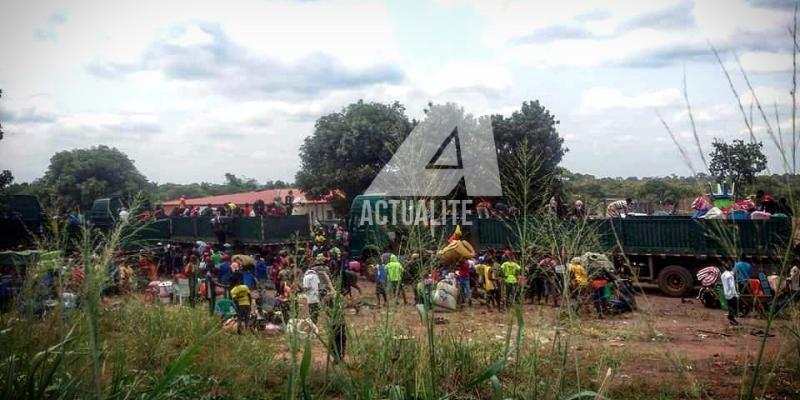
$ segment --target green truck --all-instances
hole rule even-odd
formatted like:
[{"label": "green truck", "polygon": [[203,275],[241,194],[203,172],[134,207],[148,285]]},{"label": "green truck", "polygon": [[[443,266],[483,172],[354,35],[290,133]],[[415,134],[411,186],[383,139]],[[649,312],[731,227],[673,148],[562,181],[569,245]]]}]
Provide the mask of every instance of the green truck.
[{"label": "green truck", "polygon": [[[627,218],[606,218],[589,220],[598,233],[601,249],[610,255],[622,255],[641,281],[656,283],[664,294],[676,297],[686,296],[694,288],[696,272],[701,268],[711,265],[720,266],[736,257],[749,261],[758,269],[770,271],[779,263],[789,246],[793,245],[792,222],[790,218],[773,218],[766,220],[714,220],[694,219],[688,216],[636,216]],[[350,227],[350,254],[358,255],[384,248],[389,242],[389,233],[395,229],[391,226],[358,225],[364,201],[386,200],[385,195],[357,196],[351,208]],[[516,236],[512,227],[514,222],[494,219],[475,219],[470,226],[465,227],[464,237],[478,250],[506,248],[515,244]]]},{"label": "green truck", "polygon": [[34,244],[36,236],[42,233],[44,224],[46,219],[41,205],[36,196],[22,195],[14,195],[10,197],[5,210],[0,217],[0,248],[10,248],[25,247]]},{"label": "green truck", "polygon": [[[137,233],[136,241],[161,241],[179,243],[193,243],[197,241],[202,241],[212,243],[218,240],[217,231],[223,228],[227,242],[248,245],[265,245],[287,243],[296,239],[301,240],[310,240],[310,229],[308,215],[293,215],[291,216],[267,216],[226,218],[222,224],[214,224],[211,217],[171,217],[157,220],[150,222]],[[123,206],[120,198],[112,198],[95,199],[90,214],[90,220],[91,224],[100,228],[107,228],[111,226],[117,221],[119,212]],[[133,220],[136,216],[130,216]]]}]

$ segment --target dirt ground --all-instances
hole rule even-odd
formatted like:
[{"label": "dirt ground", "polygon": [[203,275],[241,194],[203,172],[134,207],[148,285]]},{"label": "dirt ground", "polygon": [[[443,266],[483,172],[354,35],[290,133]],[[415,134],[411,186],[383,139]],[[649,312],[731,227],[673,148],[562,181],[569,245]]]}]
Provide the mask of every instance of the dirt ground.
[{"label": "dirt ground", "polygon": [[[727,321],[725,311],[705,308],[697,299],[668,298],[650,290],[636,297],[639,311],[598,319],[587,308],[574,323],[576,336],[572,350],[579,357],[584,354],[590,359],[596,359],[598,354],[606,354],[619,361],[619,366],[613,373],[611,386],[620,389],[643,385],[673,385],[680,392],[696,392],[703,398],[728,399],[738,398],[739,387],[742,383],[743,367],[756,358],[762,338],[750,333],[754,330],[764,330],[767,321],[752,317],[739,319],[741,326],[733,327]],[[796,344],[785,327],[789,321],[779,320],[774,323],[766,348],[767,369],[774,368],[768,398],[777,399],[800,399],[800,377],[791,375],[798,370],[790,368],[789,354],[796,353]],[[468,340],[477,338],[503,340],[509,323],[509,313],[491,311],[480,303],[458,311],[435,313],[448,321],[436,328],[442,333],[449,331]],[[523,307],[526,337],[536,337],[543,343],[553,342],[559,309],[550,305],[527,305]],[[409,335],[424,335],[410,290],[406,287],[409,306],[398,306],[395,318]],[[381,322],[386,310],[363,306],[358,314],[351,310],[347,321],[353,329]],[[367,282],[362,284],[361,302],[375,304],[374,286]]]}]

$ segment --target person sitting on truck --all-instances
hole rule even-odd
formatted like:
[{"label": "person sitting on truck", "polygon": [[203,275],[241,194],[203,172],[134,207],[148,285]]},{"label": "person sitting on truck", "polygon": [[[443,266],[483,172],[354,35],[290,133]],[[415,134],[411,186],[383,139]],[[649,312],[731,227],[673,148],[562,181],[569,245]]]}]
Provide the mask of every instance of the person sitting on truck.
[{"label": "person sitting on truck", "polygon": [[611,218],[615,218],[622,217],[627,214],[632,203],[632,198],[627,198],[624,200],[620,200],[609,203],[607,207],[607,216]]},{"label": "person sitting on truck", "polygon": [[487,199],[483,198],[476,206],[478,218],[487,219],[491,217],[490,211],[492,206],[491,202]]},{"label": "person sitting on truck", "polygon": [[581,222],[585,220],[587,216],[587,212],[583,202],[580,200],[576,200],[573,206],[570,210],[568,214],[569,219],[574,222]]}]

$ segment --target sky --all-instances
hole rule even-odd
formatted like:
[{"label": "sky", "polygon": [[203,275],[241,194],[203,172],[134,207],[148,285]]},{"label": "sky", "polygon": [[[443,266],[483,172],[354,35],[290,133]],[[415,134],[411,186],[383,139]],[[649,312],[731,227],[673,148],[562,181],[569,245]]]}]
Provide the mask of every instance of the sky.
[{"label": "sky", "polygon": [[[428,102],[461,104],[472,115],[510,114],[525,101],[538,100],[560,120],[558,130],[569,150],[561,165],[575,172],[611,177],[685,175],[705,169],[693,135],[684,95],[684,81],[702,151],[707,154],[714,139],[747,139],[749,135],[739,104],[752,119],[753,132],[770,156],[770,172],[785,171],[774,142],[791,143],[792,37],[794,0],[619,1],[491,1],[469,0],[407,1],[146,1],[32,1],[0,3],[0,119],[6,135],[0,143],[0,168],[11,170],[19,183],[42,177],[54,152],[105,144],[127,153],[147,178],[158,183],[222,182],[226,171],[253,179],[293,181],[300,164],[298,150],[320,116],[334,112],[355,101],[402,102],[410,116],[420,119]],[[685,163],[658,115],[690,155]],[[716,47],[736,89],[735,95],[710,47]],[[738,68],[737,57],[755,91],[754,97]],[[769,122],[769,127],[752,99],[757,98]]]}]

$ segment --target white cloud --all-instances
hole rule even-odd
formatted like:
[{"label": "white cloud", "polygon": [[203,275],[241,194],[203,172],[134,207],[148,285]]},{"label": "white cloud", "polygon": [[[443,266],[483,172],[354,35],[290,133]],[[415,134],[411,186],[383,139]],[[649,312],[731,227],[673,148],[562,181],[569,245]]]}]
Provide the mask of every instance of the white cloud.
[{"label": "white cloud", "polygon": [[596,109],[621,108],[649,108],[670,106],[676,104],[681,98],[681,93],[676,89],[666,89],[648,93],[642,93],[635,95],[625,95],[620,89],[605,87],[597,87],[589,90],[583,96],[582,104],[583,108]]},{"label": "white cloud", "polygon": [[[774,115],[774,105],[783,106],[792,106],[791,87],[782,88],[763,86],[756,86],[754,89],[755,95],[761,105],[769,111],[768,115],[770,116]],[[753,91],[748,90],[740,95],[740,100],[744,106],[754,103]]]},{"label": "white cloud", "polygon": [[746,72],[768,72],[791,71],[792,67],[792,55],[788,53],[762,52],[746,52],[739,56],[740,63]]}]

